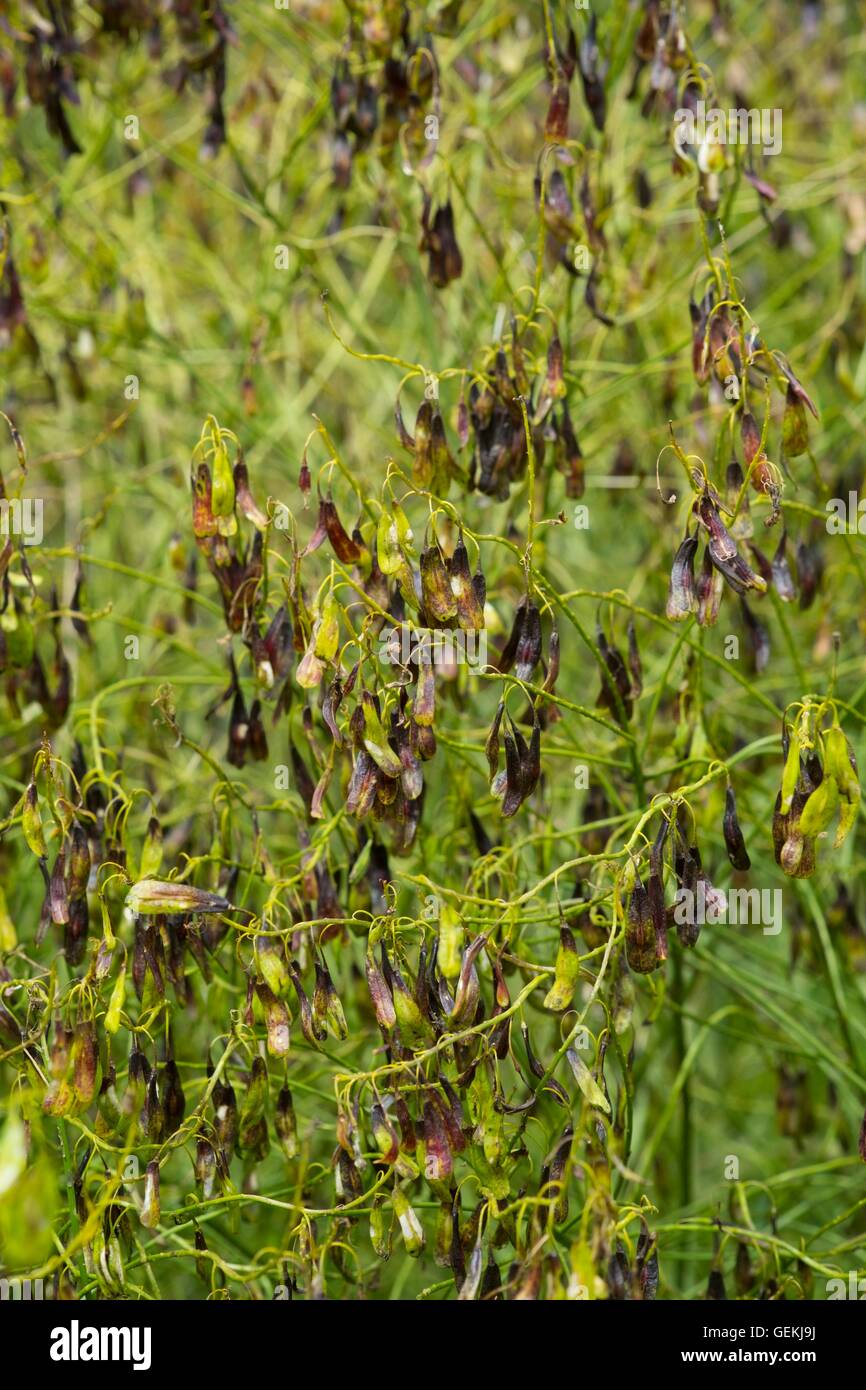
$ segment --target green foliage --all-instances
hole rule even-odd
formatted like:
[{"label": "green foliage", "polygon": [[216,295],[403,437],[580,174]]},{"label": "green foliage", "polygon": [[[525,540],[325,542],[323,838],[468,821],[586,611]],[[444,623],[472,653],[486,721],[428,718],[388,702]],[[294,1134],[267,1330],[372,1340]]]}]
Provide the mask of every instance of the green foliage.
[{"label": "green foliage", "polygon": [[[0,332],[5,480],[0,711],[0,1273],[44,1277],[88,1297],[303,1298],[825,1298],[827,1280],[864,1267],[866,889],[859,801],[866,717],[863,544],[858,527],[866,401],[865,161],[856,17],[773,0],[689,6],[544,4],[303,0],[280,6],[13,2],[0,33]],[[698,105],[778,116],[779,152],[689,134],[676,113]]]}]

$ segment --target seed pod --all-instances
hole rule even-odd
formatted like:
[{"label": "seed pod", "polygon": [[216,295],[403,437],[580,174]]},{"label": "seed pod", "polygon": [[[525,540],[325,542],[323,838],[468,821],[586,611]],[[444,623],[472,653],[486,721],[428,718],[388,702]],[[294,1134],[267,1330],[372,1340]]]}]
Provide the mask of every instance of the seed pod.
[{"label": "seed pod", "polygon": [[290,1014],[284,1001],[276,996],[265,981],[255,981],[255,990],[264,1014],[267,1036],[267,1044],[269,1055],[277,1057],[285,1056],[290,1050]]},{"label": "seed pod", "polygon": [[560,1136],[553,1151],[546,1164],[546,1179],[543,1179],[542,1188],[547,1187],[546,1194],[551,1202],[551,1215],[554,1224],[561,1225],[568,1219],[568,1190],[570,1174],[571,1156],[574,1133],[572,1126],[568,1124]]},{"label": "seed pod", "polygon": [[35,782],[31,781],[25,791],[22,807],[22,828],[25,840],[32,853],[42,860],[48,856],[43,832],[41,815],[39,809],[38,794]]},{"label": "seed pod", "polygon": [[132,914],[222,913],[230,907],[228,900],[220,895],[195,888],[190,885],[172,881],[142,880],[131,887],[126,898],[126,906]]},{"label": "seed pod", "polygon": [[790,812],[796,788],[800,775],[800,757],[801,745],[799,735],[796,729],[789,734],[787,726],[783,724],[783,740],[787,740],[787,745],[782,778],[779,810],[782,815],[786,815]]},{"label": "seed pod", "polygon": [[111,1035],[116,1034],[120,1026],[121,1014],[125,999],[126,971],[126,963],[122,962],[110,998],[108,1009],[104,1020],[106,1031]]},{"label": "seed pod", "polygon": [[341,522],[333,500],[330,496],[326,499],[319,499],[319,521],[338,559],[343,563],[355,563],[362,557],[362,548],[345,530]]},{"label": "seed pod", "polygon": [[214,1087],[212,1098],[214,1110],[214,1126],[216,1138],[224,1157],[226,1169],[234,1154],[238,1133],[238,1107],[234,1089],[229,1082],[218,1081]]},{"label": "seed pod", "polygon": [[396,1027],[397,1017],[392,997],[384,976],[377,964],[372,951],[368,950],[365,959],[365,969],[368,987],[378,1025],[386,1034]]},{"label": "seed pod", "polygon": [[654,923],[647,892],[640,878],[636,877],[629,904],[625,934],[626,956],[630,969],[637,973],[649,973],[655,970],[658,964]]},{"label": "seed pod", "polygon": [[273,994],[279,997],[284,993],[289,981],[289,971],[285,951],[285,943],[281,937],[277,939],[263,932],[255,937],[254,950],[256,966],[262,978]]},{"label": "seed pod", "polygon": [[675,622],[682,621],[697,611],[698,606],[694,576],[694,559],[698,544],[697,535],[687,535],[681,543],[675,556],[670,575],[666,614],[668,619]]},{"label": "seed pod", "polygon": [[533,601],[526,599],[522,606],[522,619],[515,654],[515,675],[518,680],[528,682],[532,680],[533,674],[541,656],[542,646],[542,636],[540,612]]},{"label": "seed pod", "polygon": [[453,1170],[453,1159],[447,1133],[440,1110],[429,1098],[424,1104],[423,1114],[424,1172],[428,1181],[447,1181]]},{"label": "seed pod", "polygon": [[397,1187],[394,1191],[392,1200],[394,1212],[397,1217],[407,1254],[416,1257],[423,1251],[425,1241],[423,1229],[419,1220],[404,1191]]},{"label": "seed pod", "polygon": [[312,1006],[301,981],[299,963],[294,959],[289,966],[291,979],[299,1002],[301,1028],[305,1040],[318,1050],[326,1035],[325,1029],[314,1018]]},{"label": "seed pod", "polygon": [[287,1086],[283,1086],[279,1093],[275,1109],[275,1130],[281,1147],[286,1158],[291,1160],[299,1153],[296,1120],[291,1091]]},{"label": "seed pod", "polygon": [[208,1200],[215,1194],[218,1188],[218,1174],[216,1153],[210,1140],[205,1134],[200,1134],[197,1140],[194,1167],[196,1180],[200,1185],[203,1200]]},{"label": "seed pod", "polygon": [[146,1086],[144,1103],[141,1110],[140,1123],[144,1138],[148,1143],[159,1144],[163,1139],[165,1132],[165,1117],[163,1108],[159,1098],[157,1077],[155,1072],[151,1072]]},{"label": "seed pod", "polygon": [[804,837],[814,837],[827,830],[835,817],[839,807],[839,790],[835,779],[826,773],[819,785],[809,796],[800,814],[799,821],[799,834]]},{"label": "seed pod", "polygon": [[588,1103],[594,1108],[602,1110],[605,1114],[610,1115],[611,1111],[610,1104],[604,1092],[577,1051],[573,1047],[566,1050],[566,1056],[582,1094]]},{"label": "seed pod", "polygon": [[809,434],[805,408],[802,400],[789,382],[787,387],[785,408],[782,426],[782,444],[785,455],[790,458],[796,457],[808,451]]},{"label": "seed pod", "polygon": [[381,1259],[386,1260],[390,1258],[392,1246],[391,1237],[391,1221],[387,1219],[386,1214],[388,1210],[385,1197],[381,1194],[377,1194],[373,1201],[370,1213],[369,1227],[371,1244],[376,1255]]},{"label": "seed pod", "polygon": [[237,1144],[239,1152],[249,1161],[256,1162],[263,1160],[269,1150],[269,1140],[265,1108],[268,1090],[267,1068],[263,1057],[257,1054],[253,1060],[249,1083],[238,1123]]},{"label": "seed pod", "polygon": [[65,847],[61,845],[57,853],[49,881],[48,894],[49,909],[52,922],[58,925],[63,925],[69,921],[69,903],[66,882],[66,856]]},{"label": "seed pod", "polygon": [[796,588],[787,557],[786,549],[787,543],[787,533],[783,530],[771,564],[772,581],[782,602],[792,602],[796,596]]},{"label": "seed pod", "polygon": [[742,597],[740,603],[743,616],[749,635],[753,666],[756,674],[760,674],[768,665],[770,656],[770,642],[768,630],[754,615]]},{"label": "seed pod", "polygon": [[165,1116],[165,1130],[166,1136],[173,1134],[181,1125],[185,1112],[185,1099],[179,1071],[175,1061],[169,1057],[163,1068],[160,1087],[162,1104]]},{"label": "seed pod", "polygon": [[544,1007],[555,1012],[561,1012],[570,1008],[580,972],[579,956],[573,934],[563,922],[560,928],[560,942],[556,962],[554,983],[544,999]]},{"label": "seed pod", "polygon": [[485,933],[480,933],[464,951],[455,997],[454,1006],[451,1012],[451,1021],[458,1024],[468,1022],[474,1018],[480,995],[480,989],[475,962],[488,939]]},{"label": "seed pod", "polygon": [[723,832],[725,844],[729,859],[734,868],[741,871],[748,870],[752,865],[746,849],[741,829],[737,817],[735,797],[733,787],[729,784],[726,790],[726,797],[723,821]]},{"label": "seed pod", "polygon": [[405,1046],[412,1048],[427,1047],[432,1043],[434,1035],[429,1021],[425,1018],[399,970],[395,967],[391,967],[389,976],[392,998],[401,1040]]},{"label": "seed pod", "polygon": [[158,1161],[154,1160],[147,1164],[144,1194],[140,1216],[141,1224],[149,1229],[154,1229],[159,1225],[161,1209],[160,1204],[160,1170]]},{"label": "seed pod", "polygon": [[313,1010],[319,1027],[323,1032],[325,1021],[330,1026],[333,1036],[342,1041],[348,1036],[348,1029],[342,1005],[326,965],[317,961],[315,965],[316,979],[313,1001]]},{"label": "seed pod", "polygon": [[467,551],[461,530],[457,543],[448,563],[451,590],[456,604],[458,628],[465,631],[475,631],[483,629],[485,625],[483,605],[479,600],[478,593],[473,581],[470,570]]},{"label": "seed pod", "polygon": [[420,571],[424,611],[428,618],[438,623],[446,623],[456,616],[457,612],[456,600],[452,591],[448,572],[438,544],[434,543],[420,553]]}]

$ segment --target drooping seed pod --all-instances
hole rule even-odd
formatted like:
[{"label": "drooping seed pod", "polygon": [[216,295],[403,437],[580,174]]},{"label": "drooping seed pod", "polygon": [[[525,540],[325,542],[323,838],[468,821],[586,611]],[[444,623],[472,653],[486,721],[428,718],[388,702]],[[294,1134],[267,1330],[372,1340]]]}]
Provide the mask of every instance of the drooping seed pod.
[{"label": "drooping seed pod", "polygon": [[234,1154],[238,1133],[238,1107],[234,1087],[228,1082],[219,1080],[214,1087],[212,1095],[215,1137],[224,1157],[224,1162],[226,1169]]},{"label": "drooping seed pod", "polygon": [[379,1027],[387,1034],[396,1026],[397,1016],[392,996],[384,975],[378,966],[372,951],[368,949],[365,958],[365,969],[369,993]]},{"label": "drooping seed pod", "polygon": [[480,933],[470,944],[463,953],[460,973],[455,994],[454,1006],[451,1012],[451,1021],[456,1024],[467,1023],[474,1018],[480,995],[480,988],[475,961],[488,940],[486,933]]},{"label": "drooping seed pod", "polygon": [[742,871],[749,870],[751,864],[737,816],[735,795],[732,785],[728,784],[726,791],[725,809],[723,820],[723,834],[726,848],[730,862],[735,869]]},{"label": "drooping seed pod", "polygon": [[698,544],[697,535],[687,535],[678,548],[671,570],[666,608],[666,616],[671,621],[678,622],[684,620],[697,611],[698,607],[694,576],[694,559]]},{"label": "drooping seed pod", "polygon": [[[283,937],[275,938],[264,930],[254,938],[254,951],[256,966],[262,978],[274,995],[280,996],[286,991],[290,978]],[[264,919],[262,925],[264,929],[266,925]]]},{"label": "drooping seed pod", "polygon": [[268,1090],[267,1068],[263,1057],[258,1054],[253,1059],[249,1082],[238,1121],[237,1140],[238,1151],[249,1161],[256,1163],[262,1161],[267,1154],[270,1144],[265,1109]]},{"label": "drooping seed pod", "polygon": [[43,832],[37,788],[35,782],[31,781],[26,789],[22,804],[22,828],[25,840],[32,853],[41,859],[47,858],[47,849]]},{"label": "drooping seed pod", "polygon": [[659,962],[657,957],[655,927],[646,888],[640,878],[636,876],[629,902],[625,934],[626,956],[630,969],[637,973],[650,973],[656,969]]},{"label": "drooping seed pod", "polygon": [[173,1058],[169,1058],[164,1065],[160,1080],[161,1100],[165,1116],[165,1130],[166,1136],[173,1134],[181,1125],[185,1112],[185,1098],[180,1075],[177,1065]]},{"label": "drooping seed pod", "polygon": [[148,1143],[157,1144],[161,1143],[165,1133],[165,1118],[164,1109],[160,1100],[158,1089],[158,1082],[156,1072],[152,1071],[147,1082],[144,1101],[139,1120],[143,1136]]},{"label": "drooping seed pod", "polygon": [[155,1229],[159,1224],[161,1211],[160,1200],[160,1170],[158,1160],[153,1160],[147,1164],[144,1192],[140,1214],[140,1220],[142,1225],[149,1229]]},{"label": "drooping seed pod", "polygon": [[286,1158],[291,1159],[297,1156],[299,1150],[296,1119],[291,1090],[286,1086],[282,1086],[277,1099],[275,1110],[275,1129],[279,1143]]},{"label": "drooping seed pod", "polygon": [[749,637],[753,668],[756,674],[760,674],[768,665],[770,657],[770,642],[769,633],[765,625],[757,619],[743,598],[739,602]]},{"label": "drooping seed pod", "polygon": [[291,1017],[285,1001],[277,997],[264,980],[256,980],[255,991],[265,1018],[268,1054],[275,1057],[285,1057],[290,1050],[290,1029]]},{"label": "drooping seed pod", "polygon": [[393,1209],[398,1221],[407,1254],[416,1257],[420,1255],[424,1247],[425,1241],[423,1228],[405,1192],[400,1188],[395,1188],[392,1199]]},{"label": "drooping seed pod", "polygon": [[391,1233],[392,1222],[389,1215],[389,1210],[384,1195],[378,1193],[373,1200],[370,1212],[369,1225],[371,1245],[378,1258],[385,1260],[390,1258],[392,1248]]},{"label": "drooping seed pod", "polygon": [[318,1050],[326,1035],[325,1027],[318,1023],[314,1016],[311,1003],[302,983],[298,960],[293,960],[289,963],[290,977],[296,993],[299,1005],[301,1028],[305,1040]]},{"label": "drooping seed pod", "polygon": [[208,1136],[204,1133],[200,1133],[197,1139],[194,1166],[196,1180],[200,1187],[203,1200],[208,1200],[215,1195],[218,1189],[218,1169],[216,1153]]},{"label": "drooping seed pod", "polygon": [[579,957],[573,934],[563,921],[560,927],[560,942],[556,960],[554,982],[544,999],[544,1007],[554,1012],[562,1012],[571,1006],[580,971]]}]

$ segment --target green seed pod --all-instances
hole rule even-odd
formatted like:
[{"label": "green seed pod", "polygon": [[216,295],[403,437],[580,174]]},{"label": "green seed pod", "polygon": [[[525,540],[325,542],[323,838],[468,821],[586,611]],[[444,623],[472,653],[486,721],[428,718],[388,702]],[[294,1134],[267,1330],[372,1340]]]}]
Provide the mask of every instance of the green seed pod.
[{"label": "green seed pod", "polygon": [[824,735],[826,773],[833,778],[840,792],[840,817],[833,848],[841,847],[854,824],[858,815],[861,792],[855,756],[850,744],[839,726],[834,724]]},{"label": "green seed pod", "polygon": [[268,1088],[267,1069],[263,1058],[258,1054],[253,1060],[249,1083],[240,1115],[238,1129],[238,1150],[246,1158],[255,1162],[263,1160],[269,1150],[269,1140],[265,1109]]},{"label": "green seed pod", "polygon": [[147,833],[141,852],[140,863],[140,878],[150,878],[158,874],[163,859],[163,836],[160,824],[156,817],[152,817],[149,822]]},{"label": "green seed pod", "polygon": [[399,1142],[397,1133],[390,1121],[381,1103],[377,1101],[371,1106],[371,1125],[374,1141],[384,1163],[391,1164],[396,1161],[399,1150]]},{"label": "green seed pod", "polygon": [[580,971],[579,958],[574,937],[569,928],[563,924],[560,929],[560,943],[556,961],[554,983],[543,1001],[544,1007],[554,1012],[562,1012],[571,1006]]},{"label": "green seed pod", "polygon": [[434,1244],[434,1260],[437,1265],[448,1268],[451,1264],[454,1222],[451,1200],[441,1201],[437,1217]]},{"label": "green seed pod", "polygon": [[799,833],[805,837],[814,837],[827,830],[834,818],[839,806],[839,789],[834,778],[830,775],[829,771],[825,771],[824,778],[816,789],[811,793],[802,810],[799,821]]},{"label": "green seed pod", "polygon": [[291,1091],[287,1086],[283,1086],[279,1093],[275,1110],[275,1130],[281,1147],[286,1158],[291,1160],[297,1156],[299,1149],[297,1134],[296,1119]]},{"label": "green seed pod", "polygon": [[432,1044],[434,1037],[432,1026],[422,1013],[400,972],[395,967],[391,972],[391,990],[396,1017],[401,1039],[405,1046],[413,1048],[423,1048]]},{"label": "green seed pod", "polygon": [[462,959],[464,932],[460,916],[456,909],[449,902],[443,902],[439,907],[438,966],[443,975],[448,981],[456,980],[460,974]]},{"label": "green seed pod", "polygon": [[9,912],[5,892],[0,884],[0,954],[13,951],[17,944],[17,933]]},{"label": "green seed pod", "polygon": [[105,1018],[105,1027],[107,1032],[112,1035],[116,1034],[120,1026],[121,1014],[125,999],[126,973],[127,969],[125,960],[121,965],[110,997],[109,1006]]},{"label": "green seed pod", "polygon": [[790,733],[788,748],[783,770],[781,788],[781,799],[779,810],[782,815],[787,815],[790,810],[794,794],[800,774],[800,752],[801,746],[798,732],[795,730]]},{"label": "green seed pod", "polygon": [[388,1209],[385,1197],[379,1193],[373,1200],[369,1221],[370,1239],[375,1254],[381,1259],[386,1260],[390,1258],[392,1247],[391,1227],[393,1222],[387,1218]]},{"label": "green seed pod", "polygon": [[[213,474],[211,504],[213,515],[217,517],[226,518],[231,516],[235,506],[235,492],[234,475],[227,447],[221,438],[216,444],[213,460]],[[220,528],[223,534],[229,533]]]},{"label": "green seed pod", "polygon": [[154,1160],[147,1164],[144,1195],[140,1215],[141,1224],[150,1230],[158,1226],[161,1212],[160,1199],[160,1171],[158,1161]]},{"label": "green seed pod", "polygon": [[397,1217],[407,1254],[414,1257],[419,1256],[424,1247],[425,1241],[423,1229],[419,1220],[405,1193],[402,1189],[396,1188],[392,1199],[394,1212]]},{"label": "green seed pod", "polygon": [[24,794],[22,810],[22,827],[26,843],[33,854],[42,859],[47,858],[47,849],[44,837],[41,817],[38,801],[38,794],[35,782],[31,781]]},{"label": "green seed pod", "polygon": [[261,933],[255,937],[254,949],[256,965],[261,976],[271,993],[278,997],[284,993],[289,983],[290,975],[283,940]]}]

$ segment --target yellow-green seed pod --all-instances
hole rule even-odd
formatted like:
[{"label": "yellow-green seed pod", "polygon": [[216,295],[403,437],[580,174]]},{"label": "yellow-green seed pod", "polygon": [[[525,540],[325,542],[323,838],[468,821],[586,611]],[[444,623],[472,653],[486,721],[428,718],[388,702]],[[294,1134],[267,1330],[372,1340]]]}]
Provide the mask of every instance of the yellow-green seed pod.
[{"label": "yellow-green seed pod", "polygon": [[571,1006],[575,989],[579,976],[579,957],[573,934],[567,926],[562,925],[560,929],[560,943],[556,961],[554,983],[544,999],[544,1007],[555,1012],[562,1012]]},{"label": "yellow-green seed pod", "polygon": [[31,781],[27,788],[23,798],[22,819],[22,827],[26,843],[33,854],[40,858],[47,858],[47,850],[44,837],[36,784]]},{"label": "yellow-green seed pod", "polygon": [[227,517],[232,514],[235,503],[235,489],[233,471],[227,447],[221,438],[216,446],[213,458],[213,475],[211,508],[215,517]]},{"label": "yellow-green seed pod", "polygon": [[804,836],[815,836],[827,830],[834,818],[839,807],[839,789],[834,778],[826,771],[823,780],[807,799],[799,820],[799,831]]},{"label": "yellow-green seed pod", "polygon": [[792,800],[800,772],[800,740],[797,732],[792,730],[782,776],[780,812],[784,815],[790,811]]},{"label": "yellow-green seed pod", "polygon": [[314,645],[315,655],[328,663],[334,659],[339,645],[339,605],[332,591],[325,596],[322,606],[321,616],[317,626]]},{"label": "yellow-green seed pod", "polygon": [[111,995],[107,1012],[105,1018],[105,1028],[107,1032],[113,1035],[118,1032],[125,996],[126,974],[126,961],[121,964]]},{"label": "yellow-green seed pod", "polygon": [[17,942],[17,935],[15,927],[8,910],[7,901],[2,886],[0,886],[0,953],[10,952],[15,949]]},{"label": "yellow-green seed pod", "polygon": [[370,1214],[369,1226],[371,1243],[376,1254],[381,1259],[386,1260],[390,1258],[392,1247],[392,1238],[391,1233],[392,1223],[388,1216],[388,1210],[384,1196],[380,1194],[374,1198]]},{"label": "yellow-green seed pod", "polygon": [[463,948],[464,931],[458,911],[449,903],[442,902],[439,913],[439,938],[437,964],[441,972],[447,980],[455,980],[460,976]]},{"label": "yellow-green seed pod", "polygon": [[142,848],[140,862],[140,877],[145,878],[156,876],[162,864],[163,852],[163,834],[159,821],[153,816],[149,823],[146,837]]}]

